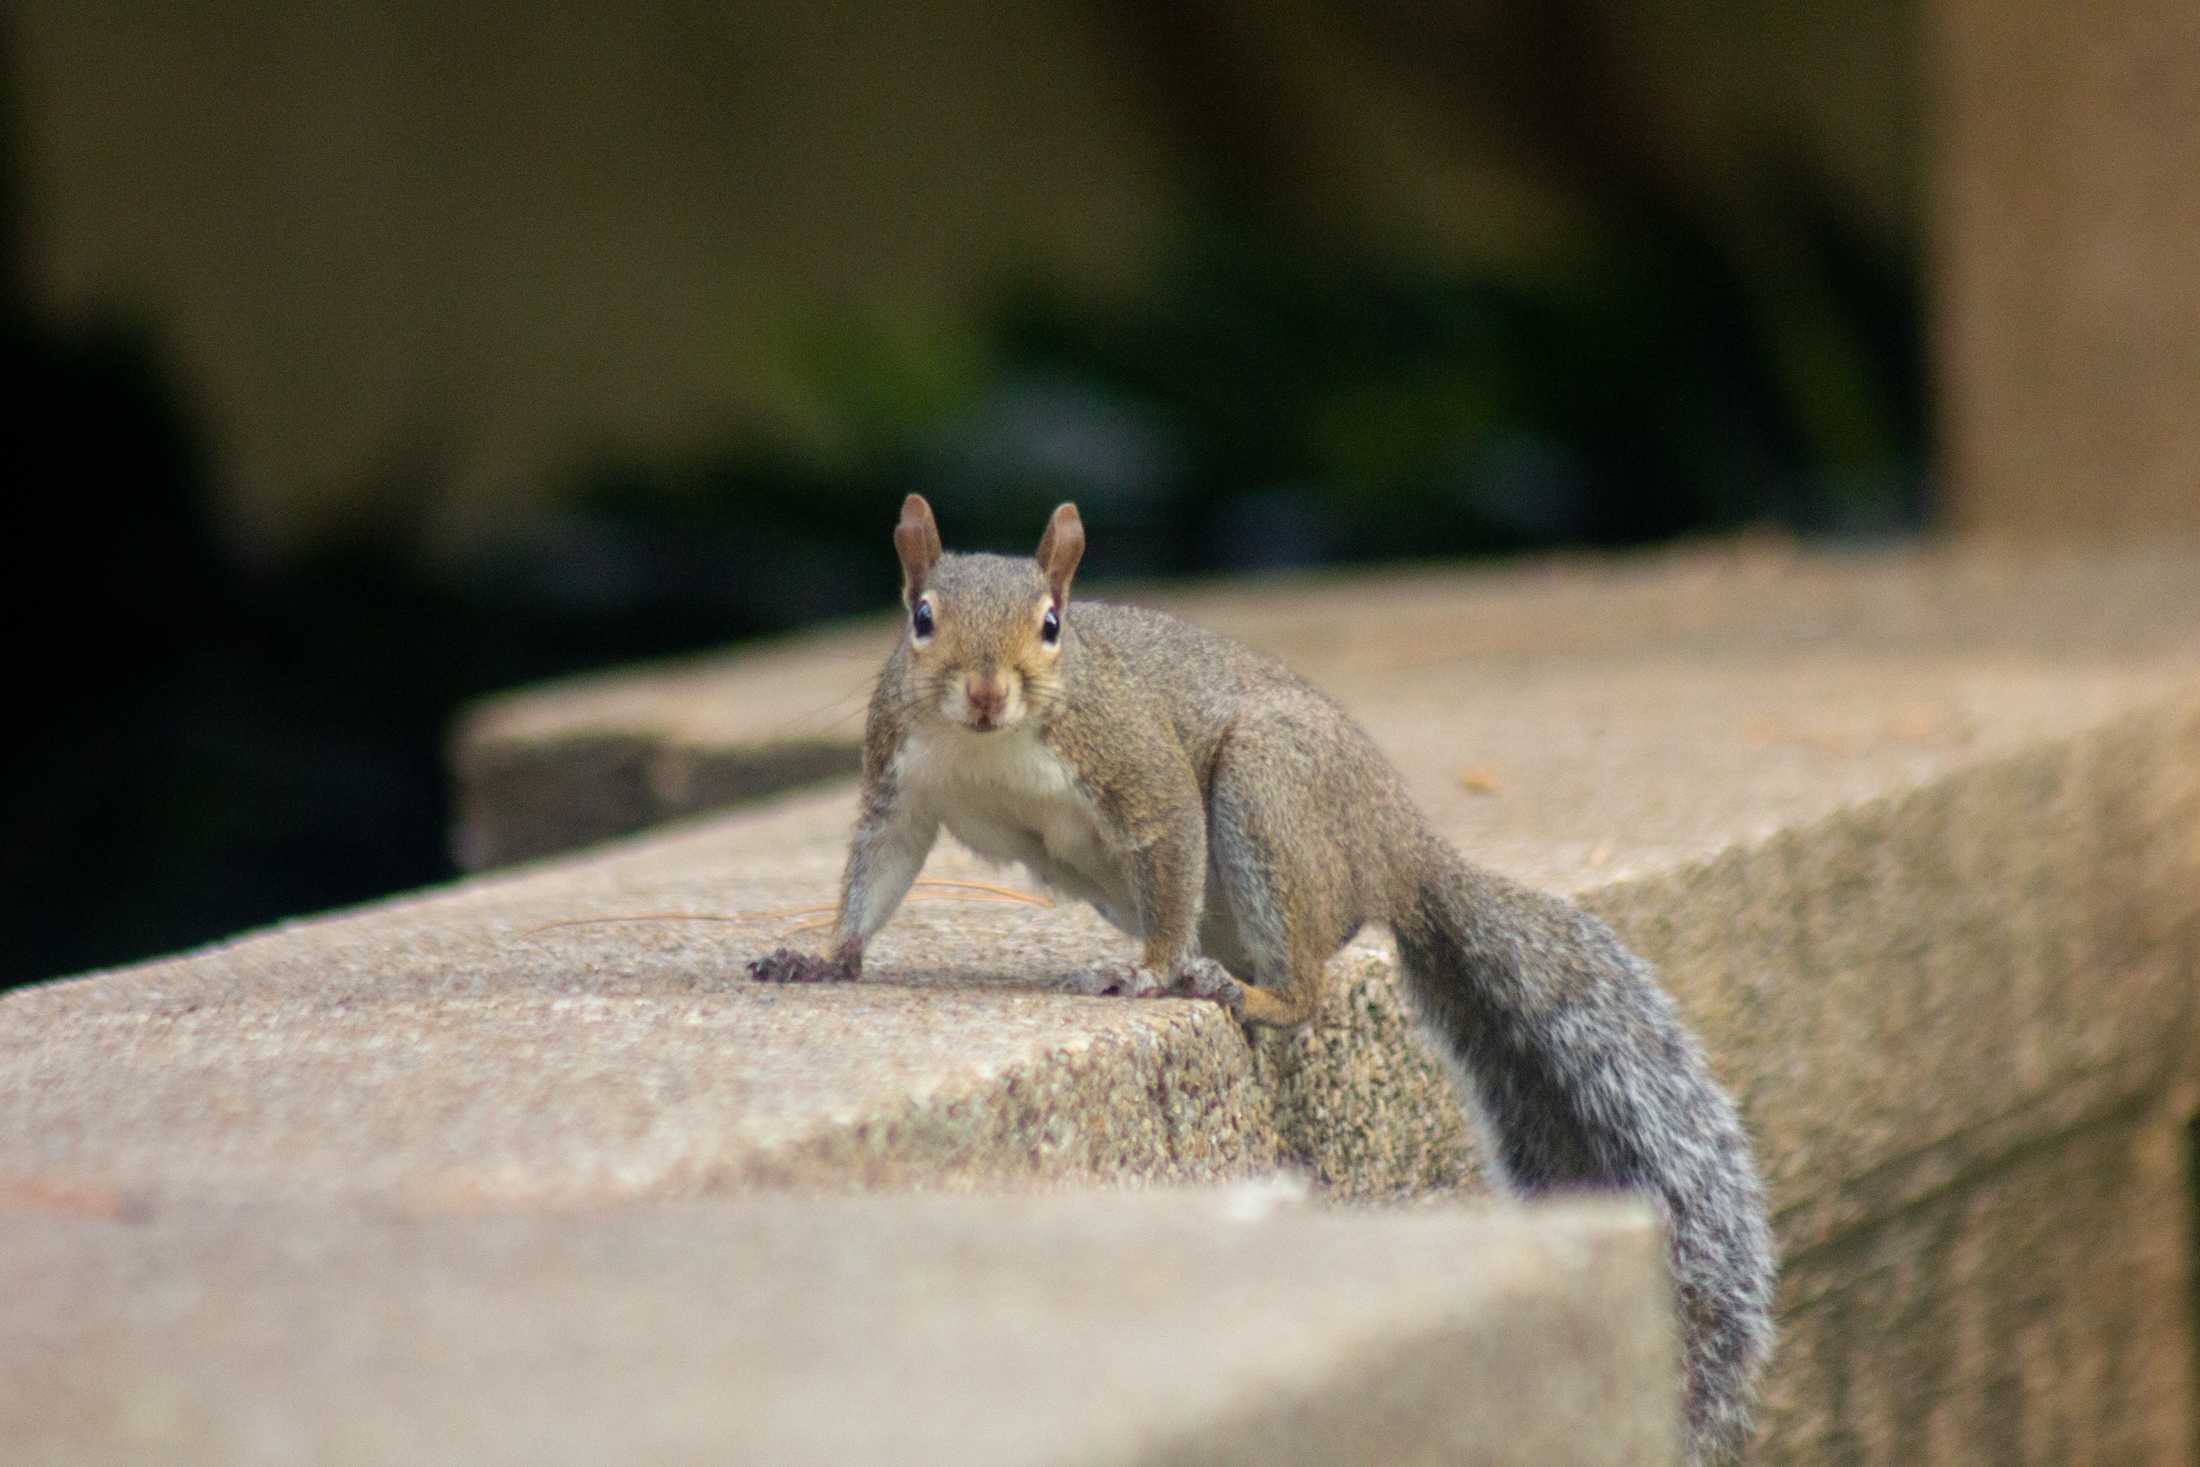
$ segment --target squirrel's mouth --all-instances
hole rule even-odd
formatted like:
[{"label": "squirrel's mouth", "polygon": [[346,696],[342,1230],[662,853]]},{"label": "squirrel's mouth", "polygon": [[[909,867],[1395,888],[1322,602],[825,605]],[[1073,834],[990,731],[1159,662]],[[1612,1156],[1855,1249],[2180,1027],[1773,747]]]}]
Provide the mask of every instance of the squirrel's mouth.
[{"label": "squirrel's mouth", "polygon": [[1019,685],[1011,678],[959,679],[949,684],[940,710],[953,723],[972,732],[985,733],[1014,728],[1023,718],[1026,710]]}]

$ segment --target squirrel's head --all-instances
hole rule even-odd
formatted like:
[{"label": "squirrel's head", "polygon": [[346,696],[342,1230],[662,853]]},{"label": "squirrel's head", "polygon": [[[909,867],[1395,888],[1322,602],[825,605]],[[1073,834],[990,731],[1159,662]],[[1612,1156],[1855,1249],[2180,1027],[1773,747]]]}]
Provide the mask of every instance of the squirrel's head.
[{"label": "squirrel's head", "polygon": [[1059,666],[1067,624],[1070,583],[1084,547],[1084,532],[1075,505],[1064,503],[1054,511],[1033,558],[978,554],[944,554],[930,505],[914,493],[906,498],[894,537],[903,572],[904,634],[915,684],[914,716],[932,714],[978,733],[1012,729],[1034,715],[1042,717],[1059,701],[1062,689]]}]

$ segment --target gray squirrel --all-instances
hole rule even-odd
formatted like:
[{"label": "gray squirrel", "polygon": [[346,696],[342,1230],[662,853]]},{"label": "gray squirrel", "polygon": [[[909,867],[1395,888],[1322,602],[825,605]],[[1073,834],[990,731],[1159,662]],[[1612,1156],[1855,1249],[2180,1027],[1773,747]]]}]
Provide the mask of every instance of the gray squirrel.
[{"label": "gray squirrel", "polygon": [[1085,536],[1073,504],[1056,509],[1033,558],[944,553],[930,505],[909,495],[895,533],[907,618],[868,709],[860,803],[829,953],[778,950],[748,965],[759,981],[854,981],[865,946],[903,900],[942,826],[982,857],[1022,864],[1051,888],[1087,902],[1142,945],[1138,960],[1069,979],[1083,993],[1212,999],[1249,1025],[1300,1026],[1317,1011],[1329,958],[1369,921],[1390,927],[1410,1002],[1465,1076],[1495,1174],[1514,1193],[1614,1187],[1646,1192],[1666,1223],[1683,1340],[1688,1458],[1702,1465],[1738,1458],[1747,1437],[1753,1381],[1771,1354],[1774,1261],[1761,1186],[1738,1114],[1651,972],[1593,915],[1469,863],[1428,827],[1393,766],[1349,715],[1272,658],[1155,611],[1069,599]]}]

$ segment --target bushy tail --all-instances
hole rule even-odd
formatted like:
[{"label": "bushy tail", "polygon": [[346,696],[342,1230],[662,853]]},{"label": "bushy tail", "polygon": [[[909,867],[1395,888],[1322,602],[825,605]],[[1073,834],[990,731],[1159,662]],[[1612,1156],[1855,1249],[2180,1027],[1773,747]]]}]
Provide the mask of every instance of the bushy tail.
[{"label": "bushy tail", "polygon": [[1774,1262],[1761,1185],[1733,1103],[1709,1073],[1702,1051],[1647,968],[1600,920],[1555,897],[1529,890],[1467,863],[1445,843],[1429,837],[1410,908],[1392,915],[1404,976],[1416,1005],[1466,1072],[1485,1135],[1505,1181],[1520,1194],[1571,1188],[1640,1188],[1658,1201],[1667,1223],[1687,1369],[1686,1411],[1691,1461],[1707,1464],[1732,1460],[1747,1439],[1753,1379],[1771,1354]]}]

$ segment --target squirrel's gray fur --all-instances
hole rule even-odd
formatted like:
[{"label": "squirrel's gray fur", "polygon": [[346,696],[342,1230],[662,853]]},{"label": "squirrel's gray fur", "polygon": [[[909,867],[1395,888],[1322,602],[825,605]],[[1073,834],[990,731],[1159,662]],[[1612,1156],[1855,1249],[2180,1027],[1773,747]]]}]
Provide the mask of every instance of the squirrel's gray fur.
[{"label": "squirrel's gray fur", "polygon": [[1471,864],[1430,830],[1393,767],[1349,715],[1274,659],[1158,612],[1068,599],[1084,535],[1073,506],[1058,509],[1035,558],[943,554],[928,505],[911,495],[896,534],[911,617],[877,684],[866,729],[863,792],[830,954],[779,951],[751,965],[757,978],[803,982],[857,977],[864,945],[906,894],[942,824],[980,854],[1019,862],[1143,941],[1139,962],[1072,979],[1083,991],[1212,997],[1252,1024],[1297,1025],[1315,1012],[1329,957],[1369,921],[1392,929],[1411,1002],[1464,1073],[1499,1177],[1515,1192],[1627,1187],[1652,1197],[1667,1227],[1684,1346],[1689,1459],[1702,1464],[1733,1460],[1746,1440],[1753,1380],[1771,1353],[1773,1256],[1761,1187],[1737,1112],[1650,971],[1594,916]]}]

